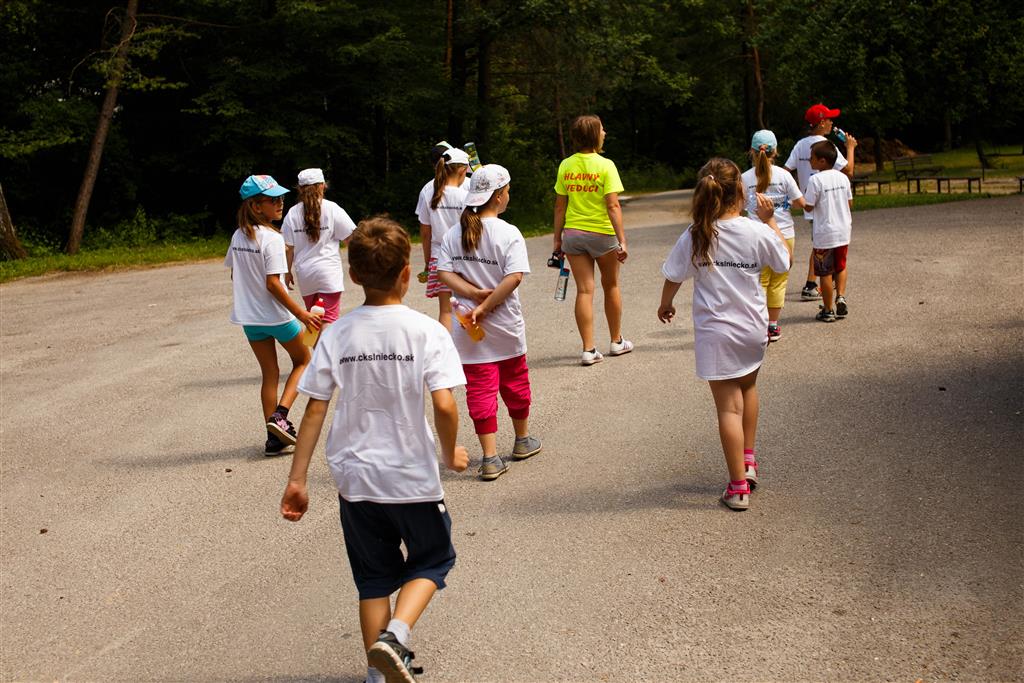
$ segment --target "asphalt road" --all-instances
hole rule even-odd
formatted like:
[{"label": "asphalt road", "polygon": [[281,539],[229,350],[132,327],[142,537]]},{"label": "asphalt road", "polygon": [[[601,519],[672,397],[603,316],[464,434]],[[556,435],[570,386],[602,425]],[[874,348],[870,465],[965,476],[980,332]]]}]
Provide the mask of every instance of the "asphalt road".
[{"label": "asphalt road", "polygon": [[[688,284],[679,292],[679,317],[670,327],[656,321],[661,263],[682,227],[684,198],[677,194],[635,200],[625,208],[631,255],[624,272],[625,328],[637,351],[581,369],[570,303],[552,301],[556,273],[544,267],[551,238],[528,240],[533,274],[522,284],[535,401],[531,423],[545,450],[492,484],[465,475],[443,475],[459,562],[414,633],[414,647],[430,681],[1024,680],[1024,524],[1020,510],[1024,393],[1024,196],[856,214],[850,258],[849,318],[828,326],[812,320],[818,306],[797,300],[809,241],[798,223],[797,270],[782,319],[783,339],[771,347],[759,381],[762,403],[759,443],[763,482],[748,513],[729,512],[716,502],[726,477],[709,390],[694,374]],[[257,366],[240,330],[227,322],[231,285],[219,262],[109,274],[45,277],[0,286],[0,554],[0,678],[14,680],[361,681],[364,674],[354,592],[341,540],[336,498],[321,454],[311,470],[311,511],[299,525],[282,520],[277,511],[290,460],[263,458]],[[480,451],[464,414],[461,436],[475,464]],[[435,312],[415,283],[406,303],[424,312]],[[501,444],[511,449],[511,423],[500,416]],[[350,284],[345,309],[361,300]]]}]

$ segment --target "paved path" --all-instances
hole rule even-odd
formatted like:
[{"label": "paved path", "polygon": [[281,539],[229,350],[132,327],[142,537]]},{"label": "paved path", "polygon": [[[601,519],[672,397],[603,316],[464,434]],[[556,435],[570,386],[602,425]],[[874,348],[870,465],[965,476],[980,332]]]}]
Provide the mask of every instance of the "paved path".
[{"label": "paved path", "polygon": [[[415,647],[430,681],[1008,680],[1024,678],[1024,560],[1021,512],[1024,370],[1024,197],[855,214],[848,320],[827,326],[811,320],[817,305],[796,301],[802,266],[791,283],[781,342],[772,346],[761,379],[763,485],[748,513],[731,513],[715,502],[725,475],[709,391],[694,375],[688,285],[683,287],[676,324],[658,324],[659,265],[682,227],[681,198],[636,199],[627,208],[631,254],[624,278],[626,331],[638,345],[634,354],[580,369],[570,304],[552,301],[556,275],[544,267],[550,238],[528,240],[534,272],[523,284],[535,397],[533,424],[546,450],[493,484],[445,474],[459,563],[415,633]],[[0,679],[10,680],[362,681],[356,608],[329,477],[320,455],[311,474],[312,510],[300,525],[281,520],[276,509],[290,462],[261,456],[257,366],[239,330],[226,322],[231,286],[219,262],[104,275],[43,278],[0,286],[0,408],[2,412]],[[479,457],[466,416],[461,439]],[[433,310],[415,288],[409,304]],[[502,442],[511,447],[510,424],[502,417]],[[800,235],[798,263],[806,257],[807,239]]]}]

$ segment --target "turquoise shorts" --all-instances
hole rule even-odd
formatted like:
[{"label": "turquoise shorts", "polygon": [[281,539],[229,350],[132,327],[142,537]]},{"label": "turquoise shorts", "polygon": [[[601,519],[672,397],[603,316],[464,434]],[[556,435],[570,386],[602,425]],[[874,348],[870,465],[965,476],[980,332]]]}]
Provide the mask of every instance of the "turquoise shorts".
[{"label": "turquoise shorts", "polygon": [[273,338],[283,344],[292,340],[302,332],[302,327],[298,321],[294,317],[291,321],[278,325],[265,326],[263,325],[243,325],[243,330],[247,338],[251,343]]}]

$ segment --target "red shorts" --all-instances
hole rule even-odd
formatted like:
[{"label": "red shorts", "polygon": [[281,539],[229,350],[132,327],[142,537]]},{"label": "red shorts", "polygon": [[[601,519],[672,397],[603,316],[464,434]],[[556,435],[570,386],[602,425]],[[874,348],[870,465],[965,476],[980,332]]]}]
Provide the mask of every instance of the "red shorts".
[{"label": "red shorts", "polygon": [[848,249],[848,245],[841,246],[827,249],[813,249],[814,269],[815,276],[826,276],[840,273],[846,269],[846,265]]},{"label": "red shorts", "polygon": [[331,323],[337,320],[340,314],[340,300],[342,292],[329,293],[315,293],[301,296],[308,311],[316,304],[317,299],[323,299],[323,307],[325,311],[322,322],[325,323]]},{"label": "red shorts", "polygon": [[477,434],[489,434],[497,432],[497,395],[500,394],[512,419],[527,419],[531,402],[531,393],[525,353],[520,356],[490,363],[463,364],[463,369],[466,376],[466,397],[468,410]]}]

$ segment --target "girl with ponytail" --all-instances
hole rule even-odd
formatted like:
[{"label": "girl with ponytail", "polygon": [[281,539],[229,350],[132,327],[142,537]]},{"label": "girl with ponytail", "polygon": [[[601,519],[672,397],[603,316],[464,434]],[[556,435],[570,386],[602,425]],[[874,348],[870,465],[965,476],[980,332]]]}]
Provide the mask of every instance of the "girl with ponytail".
[{"label": "girl with ponytail", "polygon": [[[469,165],[469,157],[462,149],[449,148],[435,161],[435,176],[433,182],[424,187],[416,212],[420,222],[420,234],[426,268],[426,297],[439,299],[439,321],[451,331],[451,292],[439,279],[436,271],[437,257],[443,237],[448,230],[459,221],[464,208],[468,189],[464,186]],[[429,187],[430,196],[424,196]]]},{"label": "girl with ponytail", "polygon": [[[753,136],[750,147],[752,167],[741,175],[747,198],[746,210],[749,217],[757,220],[756,195],[762,194],[772,201],[777,225],[792,251],[795,241],[794,221],[790,211],[791,207],[804,208],[803,195],[791,173],[774,164],[777,153],[777,139],[771,130],[759,130]],[[777,272],[766,266],[761,272],[761,286],[766,292],[768,313],[768,338],[771,343],[782,337],[779,322],[781,311],[784,306],[789,271]]]},{"label": "girl with ponytail", "polygon": [[755,194],[757,221],[740,216],[744,206],[744,189],[738,167],[731,160],[714,158],[700,170],[692,204],[693,223],[681,234],[662,269],[665,280],[657,318],[667,324],[675,317],[674,297],[685,279],[694,278],[692,309],[697,376],[708,381],[717,411],[720,436],[730,480],[720,500],[734,511],[749,508],[750,490],[758,484],[758,467],[754,449],[759,406],[756,381],[768,342],[766,333],[767,317],[765,297],[759,281],[764,266],[781,273],[789,270],[792,258],[791,248],[776,225],[773,202],[762,194]]},{"label": "girl with ponytail", "polygon": [[483,480],[495,480],[508,470],[508,465],[497,453],[497,397],[500,392],[513,424],[515,436],[511,457],[521,461],[540,452],[541,442],[529,434],[528,423],[531,395],[526,354],[525,324],[517,290],[525,274],[530,272],[525,241],[518,229],[498,217],[508,207],[510,196],[510,177],[506,168],[490,163],[475,171],[460,222],[448,231],[441,243],[436,270],[441,281],[463,301],[472,303],[464,307],[460,301],[455,304],[462,312],[457,312],[469,325],[477,324],[485,330],[483,339],[475,342],[464,328],[458,327],[451,332],[466,375],[466,400],[483,452],[483,459],[478,473]]},{"label": "girl with ponytail", "polygon": [[288,270],[286,281],[290,288],[296,281],[308,311],[321,299],[325,310],[322,321],[325,326],[337,320],[340,313],[340,298],[344,288],[344,277],[339,243],[347,243],[356,226],[345,210],[334,202],[324,198],[326,187],[323,171],[319,167],[302,170],[298,175],[298,202],[289,210],[282,223],[282,232],[287,250]]}]

